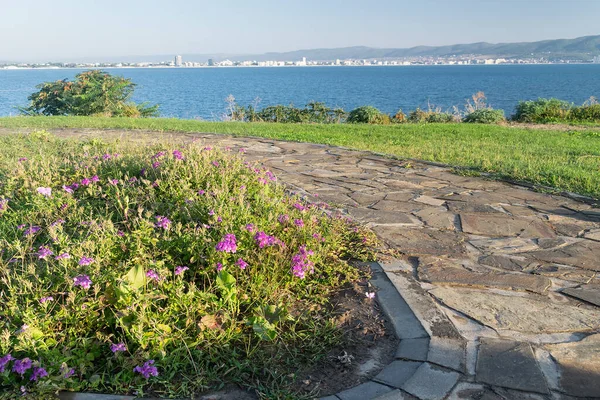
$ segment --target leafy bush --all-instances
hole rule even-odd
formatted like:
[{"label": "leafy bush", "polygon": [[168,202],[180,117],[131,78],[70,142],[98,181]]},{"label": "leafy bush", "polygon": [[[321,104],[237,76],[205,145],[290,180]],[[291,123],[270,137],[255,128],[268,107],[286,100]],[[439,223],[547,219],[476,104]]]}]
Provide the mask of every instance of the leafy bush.
[{"label": "leafy bush", "polygon": [[407,121],[407,117],[405,113],[400,109],[392,118],[392,122],[395,123],[403,123]]},{"label": "leafy bush", "polygon": [[237,104],[234,97],[230,95],[226,100],[228,104],[226,119],[235,121],[256,122],[298,123],[322,123],[326,124],[343,122],[347,116],[346,112],[340,108],[329,108],[325,103],[319,102],[310,102],[303,108],[297,108],[292,105],[288,106],[282,105],[268,106],[258,111],[257,104],[251,105],[245,107]]},{"label": "leafy bush", "polygon": [[351,111],[348,115],[347,122],[352,123],[380,124],[389,124],[391,121],[388,115],[385,114],[376,108],[371,106],[361,106]]},{"label": "leafy bush", "polygon": [[549,99],[540,98],[540,99],[533,101],[522,101],[517,105],[515,114],[512,118],[514,121],[528,123],[537,123],[560,122],[568,120],[573,107],[572,103],[553,98]]},{"label": "leafy bush", "polygon": [[108,73],[96,69],[78,74],[74,81],[63,80],[43,83],[36,87],[40,90],[27,97],[30,102],[29,107],[19,109],[25,115],[39,115],[54,116],[59,115],[127,117],[150,117],[158,115],[158,106],[150,106],[146,104],[136,104],[130,101],[135,87],[131,80],[122,77],[112,76]]},{"label": "leafy bush", "polygon": [[419,108],[411,112],[408,117],[408,121],[414,123],[448,123],[456,121],[454,117],[451,113],[445,113],[438,110],[431,110],[425,111]]},{"label": "leafy bush", "polygon": [[470,123],[493,124],[505,121],[505,116],[503,110],[496,110],[488,108],[475,110],[464,117],[463,122]]},{"label": "leafy bush", "polygon": [[0,138],[0,257],[0,392],[12,399],[21,395],[21,388],[31,393],[50,393],[60,389],[122,393],[151,393],[180,397],[228,382],[240,382],[252,387],[257,382],[290,382],[298,368],[326,353],[339,336],[330,318],[328,299],[342,284],[356,279],[359,272],[341,259],[347,257],[368,258],[374,238],[371,233],[350,225],[344,218],[328,216],[318,207],[287,195],[272,173],[239,157],[195,143],[184,147],[162,143],[149,148],[138,144],[64,141],[46,133]]},{"label": "leafy bush", "polygon": [[600,104],[592,104],[588,105],[584,105],[579,107],[575,107],[571,110],[570,117],[571,122],[600,122]]}]

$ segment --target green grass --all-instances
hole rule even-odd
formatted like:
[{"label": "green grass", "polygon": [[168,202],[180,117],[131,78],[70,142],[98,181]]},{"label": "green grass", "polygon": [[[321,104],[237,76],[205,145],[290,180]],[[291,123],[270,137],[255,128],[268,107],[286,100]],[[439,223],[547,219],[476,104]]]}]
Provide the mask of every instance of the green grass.
[{"label": "green grass", "polygon": [[470,124],[406,124],[385,126],[344,124],[340,125],[210,122],[174,119],[141,119],[78,117],[14,117],[0,119],[0,127],[51,129],[55,128],[136,129],[159,131],[217,133],[327,144],[382,153],[401,158],[411,158],[439,162],[493,174],[495,177],[527,182],[600,198],[600,133],[597,129],[580,127],[575,130],[555,129],[539,129],[505,126]]}]

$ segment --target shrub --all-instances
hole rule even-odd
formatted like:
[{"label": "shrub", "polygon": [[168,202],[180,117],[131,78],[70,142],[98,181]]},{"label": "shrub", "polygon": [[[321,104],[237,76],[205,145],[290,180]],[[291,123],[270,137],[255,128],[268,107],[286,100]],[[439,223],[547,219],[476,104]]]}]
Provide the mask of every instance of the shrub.
[{"label": "shrub", "polygon": [[571,122],[600,122],[600,104],[592,104],[588,105],[584,105],[579,107],[575,107],[571,110],[570,117]]},{"label": "shrub", "polygon": [[400,109],[392,118],[392,122],[395,123],[403,123],[407,121],[407,117],[405,113]]},{"label": "shrub", "polygon": [[322,123],[326,124],[343,122],[347,116],[346,112],[340,108],[329,108],[325,103],[319,102],[310,102],[303,108],[297,108],[292,105],[287,106],[281,105],[269,106],[259,110],[257,108],[257,101],[252,105],[245,107],[237,104],[234,97],[230,95],[226,100],[228,104],[225,119],[230,121],[261,122],[294,123]]},{"label": "shrub", "polygon": [[391,121],[390,117],[382,112],[376,108],[371,106],[361,106],[351,111],[348,115],[347,122],[352,123],[380,124],[389,124]]},{"label": "shrub", "polygon": [[54,115],[99,116],[149,117],[158,115],[158,106],[150,106],[146,104],[136,104],[130,101],[135,87],[131,80],[122,77],[112,76],[108,73],[96,69],[78,74],[74,81],[63,80],[43,83],[36,87],[40,90],[27,97],[30,102],[29,107],[19,109],[25,115],[43,115],[50,116]]},{"label": "shrub", "polygon": [[549,99],[540,98],[540,99],[533,101],[522,101],[517,105],[515,114],[512,118],[516,122],[535,123],[562,122],[568,120],[573,107],[572,103],[553,98]]},{"label": "shrub", "polygon": [[[230,381],[250,386],[271,381],[291,383],[298,368],[324,356],[340,335],[332,321],[328,298],[346,282],[354,281],[359,273],[342,258],[368,258],[372,234],[295,197],[289,197],[271,172],[229,153],[217,151],[196,142],[185,147],[162,143],[151,147],[138,144],[64,141],[42,132],[31,136],[0,137],[0,256],[0,361],[3,372],[0,381],[0,397],[20,398],[23,386],[31,395],[65,390],[159,394],[163,397],[182,397]],[[25,366],[32,364],[20,374],[11,371],[15,365]]]},{"label": "shrub", "polygon": [[505,121],[505,116],[503,110],[496,110],[488,108],[475,110],[464,117],[463,122],[470,123],[493,124]]},{"label": "shrub", "polygon": [[451,114],[442,112],[438,109],[425,111],[419,108],[411,112],[408,117],[408,121],[414,123],[449,123],[455,121],[455,117]]}]

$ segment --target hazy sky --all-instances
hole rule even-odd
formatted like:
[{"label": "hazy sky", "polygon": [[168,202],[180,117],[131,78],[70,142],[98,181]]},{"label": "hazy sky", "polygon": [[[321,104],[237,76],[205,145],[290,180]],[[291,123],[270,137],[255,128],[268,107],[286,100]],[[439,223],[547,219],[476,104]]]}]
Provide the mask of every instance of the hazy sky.
[{"label": "hazy sky", "polygon": [[340,47],[362,45],[377,47],[409,47],[419,45],[440,45],[483,41],[494,42],[530,41],[600,34],[600,0],[285,0],[0,0],[0,60],[67,60],[88,57],[193,53],[257,53],[327,47]]}]

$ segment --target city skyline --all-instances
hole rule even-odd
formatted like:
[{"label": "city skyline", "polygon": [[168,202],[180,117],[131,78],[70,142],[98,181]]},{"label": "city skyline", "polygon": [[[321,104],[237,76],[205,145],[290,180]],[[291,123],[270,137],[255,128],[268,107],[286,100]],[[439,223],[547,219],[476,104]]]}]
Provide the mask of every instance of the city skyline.
[{"label": "city skyline", "polygon": [[600,14],[600,3],[589,0],[573,0],[569,1],[459,0],[451,3],[440,0],[426,0],[419,2],[380,0],[367,3],[357,0],[309,0],[282,4],[274,0],[262,0],[251,4],[238,0],[219,2],[173,0],[168,7],[158,0],[131,0],[127,2],[107,0],[99,8],[73,0],[57,0],[50,3],[40,0],[32,0],[24,4],[13,2],[4,5],[0,21],[0,35],[11,38],[0,43],[0,60],[30,62],[54,59],[73,60],[88,57],[102,58],[158,54],[253,54],[311,48],[331,48],[355,46],[366,46],[388,48],[405,48],[420,45],[446,45],[456,43],[488,42],[492,43],[530,41],[591,35],[597,32],[596,16]]}]

